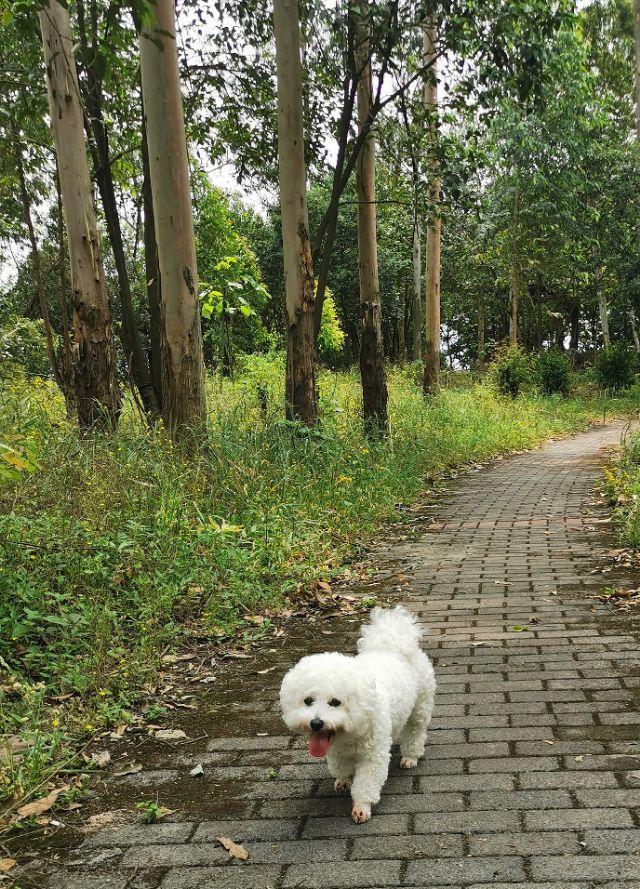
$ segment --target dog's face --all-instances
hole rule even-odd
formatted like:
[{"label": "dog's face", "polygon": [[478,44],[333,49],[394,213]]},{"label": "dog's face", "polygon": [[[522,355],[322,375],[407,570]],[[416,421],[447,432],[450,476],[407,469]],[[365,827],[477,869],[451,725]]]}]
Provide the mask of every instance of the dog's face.
[{"label": "dog's face", "polygon": [[375,685],[358,671],[355,659],[336,653],[326,653],[305,657],[285,675],[281,686],[280,703],[284,721],[289,729],[309,736],[309,754],[318,757],[325,756],[332,741],[337,734],[344,733],[361,736],[369,731],[373,709],[375,705]]}]

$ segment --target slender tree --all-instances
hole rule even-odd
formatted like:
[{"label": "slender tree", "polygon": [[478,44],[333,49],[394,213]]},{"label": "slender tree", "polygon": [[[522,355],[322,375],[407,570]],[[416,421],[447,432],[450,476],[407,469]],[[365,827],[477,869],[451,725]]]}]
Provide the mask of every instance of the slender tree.
[{"label": "slender tree", "polygon": [[304,150],[302,85],[298,0],[274,0],[278,111],[278,155],[285,282],[285,312],[287,353],[286,376],[286,411],[288,419],[297,419],[310,426],[317,420],[317,398],[315,374],[315,337],[314,316],[315,296],[308,220]]},{"label": "slender tree", "polygon": [[38,12],[42,36],[52,131],[56,150],[62,198],[66,214],[73,293],[73,306],[76,353],[76,382],[78,421],[82,429],[112,427],[116,425],[120,410],[120,397],[115,376],[115,351],[102,262],[101,249],[91,188],[83,126],[83,114],[74,57],[68,10],[57,0],[51,0]]},{"label": "slender tree", "polygon": [[180,85],[176,37],[174,0],[156,0],[154,21],[149,30],[140,30],[140,61],[158,261],[161,279],[162,363],[162,409],[164,421],[177,441],[205,425],[206,411],[202,342],[194,234],[187,151]]},{"label": "slender tree", "polygon": [[421,230],[417,210],[414,216],[412,254],[413,280],[411,321],[412,327],[412,360],[422,360],[422,341],[423,335],[422,312],[422,267],[421,244]]},{"label": "slender tree", "polygon": [[516,182],[514,189],[513,210],[511,224],[510,257],[510,303],[509,326],[509,343],[514,346],[518,344],[518,320],[520,289],[521,285],[520,276],[519,240],[520,236],[520,184]]},{"label": "slender tree", "polygon": [[85,109],[85,121],[95,176],[100,194],[106,226],[116,269],[121,313],[120,338],[146,413],[152,418],[157,416],[159,411],[147,358],[145,354],[133,306],[131,287],[117,202],[108,130],[103,108],[103,82],[105,66],[98,35],[98,15],[97,0],[88,0],[91,24],[89,28],[85,11],[85,0],[77,0],[78,25],[80,40],[80,57],[84,74],[81,84]]},{"label": "slender tree", "polygon": [[356,165],[356,180],[358,204],[358,244],[360,297],[362,313],[362,332],[360,348],[360,366],[363,395],[363,412],[366,431],[374,435],[385,434],[388,429],[387,401],[388,397],[384,365],[384,354],[382,334],[380,292],[378,268],[376,218],[375,167],[375,141],[369,123],[372,101],[370,18],[368,0],[352,0],[350,10],[355,36],[355,58],[357,85],[357,111],[359,132],[367,129]]},{"label": "slender tree", "polygon": [[438,92],[437,69],[437,29],[435,21],[432,17],[423,30],[423,50],[426,67],[424,90],[425,111],[428,117],[429,147],[427,157],[428,197],[429,217],[426,228],[425,320],[426,332],[426,345],[424,366],[423,391],[426,396],[433,393],[439,388],[440,368],[440,287],[441,244],[440,195],[441,190],[438,153]]}]

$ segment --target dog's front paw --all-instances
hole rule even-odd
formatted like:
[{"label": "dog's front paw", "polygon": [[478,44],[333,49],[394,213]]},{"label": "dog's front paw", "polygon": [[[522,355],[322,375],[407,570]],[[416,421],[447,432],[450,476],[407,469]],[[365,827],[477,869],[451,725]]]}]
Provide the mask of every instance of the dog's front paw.
[{"label": "dog's front paw", "polygon": [[365,804],[359,804],[354,802],[352,809],[352,820],[358,824],[363,823],[369,820],[371,816],[371,809],[369,805]]},{"label": "dog's front paw", "polygon": [[400,761],[400,768],[405,769],[413,768],[418,765],[418,760],[410,758],[403,757]]},{"label": "dog's front paw", "polygon": [[335,792],[339,794],[343,794],[348,792],[350,790],[353,778],[349,777],[344,779],[336,779],[334,785]]}]

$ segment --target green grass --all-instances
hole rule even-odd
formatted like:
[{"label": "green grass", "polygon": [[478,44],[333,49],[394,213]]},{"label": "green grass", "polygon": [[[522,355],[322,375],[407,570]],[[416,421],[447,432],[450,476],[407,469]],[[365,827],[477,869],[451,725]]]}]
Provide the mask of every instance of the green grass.
[{"label": "green grass", "polygon": [[[21,794],[36,784],[56,760],[98,727],[124,718],[142,684],[156,675],[162,650],[193,631],[215,637],[244,628],[247,637],[266,631],[244,619],[263,609],[274,608],[303,584],[335,575],[356,544],[370,537],[383,520],[397,517],[397,503],[414,501],[444,468],[536,445],[548,437],[573,432],[602,417],[606,402],[597,397],[545,398],[529,395],[513,400],[459,375],[436,397],[425,403],[412,378],[415,369],[391,370],[389,382],[392,435],[386,443],[368,443],[362,437],[358,380],[354,373],[322,373],[320,378],[322,421],[319,431],[308,433],[281,421],[283,363],[280,359],[253,356],[235,381],[209,380],[209,441],[199,453],[186,456],[173,448],[161,430],[148,431],[130,406],[115,436],[81,440],[65,419],[62,405],[51,384],[40,381],[5,383],[0,392],[0,443],[10,441],[14,458],[0,485],[0,724],[35,743],[19,765],[5,767],[0,797]],[[608,412],[637,409],[639,399],[608,401]],[[258,385],[268,392],[266,416],[260,411]]]},{"label": "green grass", "polygon": [[605,471],[605,494],[613,508],[613,517],[621,545],[636,549],[640,548],[640,433],[634,432],[625,438],[620,456],[617,462]]}]

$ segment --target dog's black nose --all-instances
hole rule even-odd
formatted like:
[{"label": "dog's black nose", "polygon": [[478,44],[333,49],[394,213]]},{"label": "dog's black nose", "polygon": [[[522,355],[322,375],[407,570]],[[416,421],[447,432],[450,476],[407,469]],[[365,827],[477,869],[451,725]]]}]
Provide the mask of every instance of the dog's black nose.
[{"label": "dog's black nose", "polygon": [[316,717],[310,721],[310,728],[315,732],[321,731],[324,725],[324,721],[321,719]]}]

